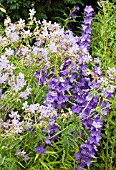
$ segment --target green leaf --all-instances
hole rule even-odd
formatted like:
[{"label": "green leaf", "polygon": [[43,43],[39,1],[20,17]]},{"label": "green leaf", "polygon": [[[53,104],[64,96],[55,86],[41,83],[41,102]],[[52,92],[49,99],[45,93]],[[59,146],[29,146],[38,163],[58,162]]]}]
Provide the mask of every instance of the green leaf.
[{"label": "green leaf", "polygon": [[25,167],[19,162],[17,162],[19,165],[25,169]]},{"label": "green leaf", "polygon": [[34,160],[34,162],[38,159],[39,155],[37,152]]},{"label": "green leaf", "polygon": [[42,161],[39,162],[48,170],[50,170],[46,164]]},{"label": "green leaf", "polygon": [[4,8],[0,7],[0,10],[4,13],[6,13],[6,10]]}]

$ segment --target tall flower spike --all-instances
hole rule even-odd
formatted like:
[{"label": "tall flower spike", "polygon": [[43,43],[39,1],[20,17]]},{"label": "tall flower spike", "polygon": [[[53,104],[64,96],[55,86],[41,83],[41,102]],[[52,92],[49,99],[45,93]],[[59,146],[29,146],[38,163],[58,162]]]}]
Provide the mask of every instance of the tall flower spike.
[{"label": "tall flower spike", "polygon": [[92,7],[90,6],[86,6],[84,10],[85,17],[83,22],[82,27],[83,33],[82,33],[80,45],[82,46],[86,46],[87,50],[89,49],[90,35],[88,34],[91,34],[91,30],[90,26],[92,23],[92,19],[93,11],[94,11]]}]

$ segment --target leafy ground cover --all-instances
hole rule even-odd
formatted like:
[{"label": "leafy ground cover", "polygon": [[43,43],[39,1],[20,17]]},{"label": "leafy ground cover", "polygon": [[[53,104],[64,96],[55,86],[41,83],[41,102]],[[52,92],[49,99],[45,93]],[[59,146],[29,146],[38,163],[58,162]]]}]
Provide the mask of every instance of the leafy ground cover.
[{"label": "leafy ground cover", "polygon": [[[60,169],[65,170],[99,169],[113,170],[114,166],[114,151],[115,141],[114,132],[115,100],[114,96],[116,72],[115,65],[115,45],[114,41],[115,33],[115,13],[113,13],[114,7],[112,3],[100,3],[102,10],[95,18],[93,24],[91,42],[90,39],[93,10],[91,6],[86,6],[84,11],[85,17],[82,26],[83,31],[80,37],[76,36],[69,30],[65,31],[59,24],[48,22],[44,20],[41,22],[36,20],[34,16],[36,12],[33,8],[29,10],[29,22],[25,25],[25,20],[21,19],[14,25],[8,17],[4,22],[5,26],[5,31],[0,38],[0,54],[1,52],[0,61],[0,134],[0,166],[1,170],[20,170],[25,169],[29,170]],[[111,37],[108,33],[112,31]],[[111,25],[107,22],[109,21]]]}]

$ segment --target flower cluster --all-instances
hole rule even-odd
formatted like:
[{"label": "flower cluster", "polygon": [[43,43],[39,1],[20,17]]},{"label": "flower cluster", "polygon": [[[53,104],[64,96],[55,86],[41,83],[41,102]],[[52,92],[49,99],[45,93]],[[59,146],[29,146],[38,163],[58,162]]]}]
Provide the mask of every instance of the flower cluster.
[{"label": "flower cluster", "polygon": [[[24,150],[35,156],[34,163],[39,156],[48,153],[46,149],[54,151],[55,144],[56,145],[64,147],[73,141],[71,145],[69,145],[68,152],[74,155],[77,162],[77,166],[76,170],[81,170],[85,167],[91,165],[91,160],[94,156],[101,139],[101,131],[103,124],[102,117],[107,117],[107,113],[110,108],[109,100],[113,95],[115,88],[113,83],[115,79],[116,73],[115,75],[116,70],[114,68],[110,68],[107,72],[108,76],[107,78],[103,76],[99,65],[100,61],[99,58],[92,59],[89,53],[90,32],[91,33],[90,25],[92,22],[92,18],[91,18],[93,10],[91,6],[86,6],[84,12],[86,16],[82,25],[83,32],[81,37],[74,36],[70,30],[66,31],[56,23],[53,24],[44,20],[42,22],[38,21],[34,18],[35,10],[30,8],[29,18],[29,22],[27,25],[23,19],[21,19],[15,24],[11,23],[11,19],[7,18],[4,23],[6,27],[5,32],[6,36],[0,38],[1,43],[0,70],[0,110],[2,114],[0,116],[0,125],[2,134],[12,135],[20,140],[22,149],[24,143],[21,141],[29,139],[30,149],[25,145],[25,149],[18,150],[17,155],[18,159],[23,158],[25,162],[29,159]],[[77,142],[79,147],[78,153],[74,147]],[[72,140],[70,137],[72,134]],[[81,140],[82,137],[83,143]]]},{"label": "flower cluster", "polygon": [[79,45],[83,46],[82,45],[86,47],[88,50],[89,48],[90,36],[91,30],[90,26],[92,23],[92,19],[93,11],[94,11],[92,7],[90,6],[86,6],[84,10],[84,12],[85,16],[84,21],[82,25],[82,29],[83,31],[81,37],[81,44]]},{"label": "flower cluster", "polygon": [[15,135],[19,133],[22,133],[23,129],[23,126],[24,122],[22,121],[20,121],[20,117],[21,117],[18,113],[18,111],[13,111],[8,115],[7,115],[6,119],[7,119],[5,123],[5,121],[3,122],[2,120],[1,129],[1,130],[5,131],[5,133],[9,134],[10,133]]},{"label": "flower cluster", "polygon": [[95,152],[97,151],[97,147],[95,146],[99,145],[100,139],[101,141],[101,137],[100,133],[103,123],[101,119],[100,118],[99,114],[95,116],[94,115],[94,120],[90,119],[88,119],[89,125],[90,127],[90,123],[91,121],[91,126],[89,131],[90,133],[90,135],[87,140],[86,143],[83,143],[81,144],[79,152],[76,155],[75,153],[75,158],[77,162],[79,162],[77,167],[76,170],[80,170],[84,168],[86,165],[89,166],[91,165],[91,158],[95,156]]},{"label": "flower cluster", "polygon": [[10,78],[13,74],[13,69],[15,69],[15,68],[11,63],[10,65],[9,61],[5,55],[1,55],[0,60],[0,84],[5,84]]},{"label": "flower cluster", "polygon": [[[88,137],[87,142],[80,145],[80,149],[77,155],[75,153],[76,159],[79,163],[78,164],[78,170],[83,168],[87,165],[88,167],[91,163],[91,158],[95,156],[95,151],[97,151],[96,145],[97,146],[98,145],[101,138],[100,132],[103,124],[101,119],[100,116],[100,110],[102,110],[102,113],[104,117],[107,115],[108,110],[111,106],[106,102],[108,98],[111,98],[111,96],[104,96],[104,99],[103,96],[104,92],[102,88],[100,83],[101,77],[101,72],[96,71],[96,70],[100,70],[99,66],[94,66],[94,67],[93,71],[89,69],[86,65],[82,65],[78,68],[73,65],[70,60],[66,60],[66,62],[60,68],[58,73],[60,78],[59,79],[54,76],[53,78],[54,72],[54,70],[52,70],[52,76],[48,82],[49,91],[48,91],[45,102],[46,105],[51,105],[56,109],[70,109],[71,107],[71,112],[73,112],[78,116],[79,116],[81,120],[84,127],[90,134]],[[97,94],[97,97],[94,93],[94,90]],[[44,81],[46,81],[47,77],[46,78],[45,76]],[[43,76],[45,75],[41,75],[40,80]],[[114,91],[114,88],[111,93],[111,95]],[[95,108],[99,108],[98,110]]]},{"label": "flower cluster", "polygon": [[25,156],[26,152],[24,150],[20,151],[22,150],[18,150],[16,154],[18,158],[19,157],[23,157],[25,162],[26,162],[30,159],[29,158],[26,154]]}]

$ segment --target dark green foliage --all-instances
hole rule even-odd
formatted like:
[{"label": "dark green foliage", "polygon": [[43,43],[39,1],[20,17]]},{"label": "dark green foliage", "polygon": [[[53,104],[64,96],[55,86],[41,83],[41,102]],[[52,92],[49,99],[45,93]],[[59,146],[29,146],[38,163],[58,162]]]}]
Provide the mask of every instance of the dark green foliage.
[{"label": "dark green foliage", "polygon": [[77,4],[75,3],[82,4],[85,2],[81,0],[64,0],[64,3],[69,4],[67,3],[73,4]]},{"label": "dark green foliage", "polygon": [[27,21],[28,13],[30,8],[35,8],[36,12],[37,11],[36,15],[37,19],[41,19],[39,20],[45,19],[53,21],[59,21],[57,18],[57,17],[65,19],[67,14],[69,16],[70,13],[69,12],[72,7],[73,9],[74,4],[76,4],[82,7],[82,6],[89,5],[95,5],[96,1],[96,0],[94,2],[90,2],[86,0],[32,0],[0,0],[0,6],[2,5],[3,7],[6,11],[6,14],[5,13],[4,12],[0,10],[0,20],[3,21],[5,17],[5,15],[7,14],[8,15],[11,17],[12,21],[16,21],[20,18],[26,19]]}]

